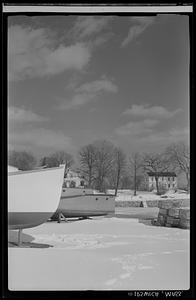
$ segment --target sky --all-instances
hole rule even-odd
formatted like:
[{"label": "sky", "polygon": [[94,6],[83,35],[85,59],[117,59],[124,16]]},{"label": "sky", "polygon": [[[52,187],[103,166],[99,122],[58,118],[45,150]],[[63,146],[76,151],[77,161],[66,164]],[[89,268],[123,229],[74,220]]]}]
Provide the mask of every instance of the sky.
[{"label": "sky", "polygon": [[8,17],[8,150],[29,151],[37,157],[49,155],[61,149],[76,156],[81,147],[100,139],[106,139],[118,146],[129,156],[134,152],[162,152],[166,146],[174,142],[188,141],[189,133],[189,16],[177,14],[163,14],[139,16],[115,15],[75,15],[71,15],[30,16],[20,15]]}]

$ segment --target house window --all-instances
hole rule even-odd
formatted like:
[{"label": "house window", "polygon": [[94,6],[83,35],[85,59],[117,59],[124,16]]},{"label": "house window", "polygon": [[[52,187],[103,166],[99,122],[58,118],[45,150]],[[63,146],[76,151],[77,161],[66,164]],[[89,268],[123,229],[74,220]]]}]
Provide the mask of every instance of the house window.
[{"label": "house window", "polygon": [[175,177],[173,177],[173,181],[175,181]]},{"label": "house window", "polygon": [[168,188],[170,188],[170,184],[168,184]]},{"label": "house window", "polygon": [[168,177],[168,181],[170,181],[170,177]]},{"label": "house window", "polygon": [[162,182],[164,179],[164,177],[162,177]]}]

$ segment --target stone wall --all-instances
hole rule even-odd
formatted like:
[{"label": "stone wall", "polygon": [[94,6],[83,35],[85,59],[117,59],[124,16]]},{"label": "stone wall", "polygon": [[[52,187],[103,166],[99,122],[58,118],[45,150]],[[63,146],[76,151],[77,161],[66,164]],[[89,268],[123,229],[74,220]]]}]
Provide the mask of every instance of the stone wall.
[{"label": "stone wall", "polygon": [[146,200],[147,206],[148,207],[158,207],[158,201],[160,200]]},{"label": "stone wall", "polygon": [[190,227],[190,203],[186,201],[180,200],[160,200],[158,203],[159,211],[157,220],[153,220],[152,223],[153,225],[171,227],[176,227],[180,228],[189,229]]},{"label": "stone wall", "polygon": [[[118,207],[158,207],[158,200],[149,200],[143,201],[137,200],[133,200],[131,201],[115,201],[115,206]],[[144,205],[145,204],[147,205]]]},{"label": "stone wall", "polygon": [[173,204],[176,205],[175,202],[180,203],[181,208],[182,207],[186,207],[190,206],[190,199],[173,200],[169,200],[165,199],[166,200],[147,200],[143,201],[137,200],[121,201],[115,200],[115,206],[118,207],[142,207],[146,206],[143,204],[146,203],[147,205],[147,207],[158,207],[160,201],[164,201],[165,204],[163,204],[163,206],[166,205],[167,206],[166,202],[167,204],[168,202],[166,201],[171,201],[175,203]]},{"label": "stone wall", "polygon": [[135,201],[115,201],[115,207],[142,207],[142,201],[138,201],[139,200]]}]

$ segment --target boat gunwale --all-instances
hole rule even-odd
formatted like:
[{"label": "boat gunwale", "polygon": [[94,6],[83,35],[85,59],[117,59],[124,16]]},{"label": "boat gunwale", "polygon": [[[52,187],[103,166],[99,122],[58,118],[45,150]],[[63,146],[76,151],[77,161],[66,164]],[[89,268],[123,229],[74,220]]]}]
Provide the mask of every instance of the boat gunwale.
[{"label": "boat gunwale", "polygon": [[94,196],[97,197],[104,197],[102,196],[107,197],[115,197],[115,195],[111,194],[82,194],[80,195],[75,195],[63,196],[62,195],[60,199],[67,199],[77,197]]},{"label": "boat gunwale", "polygon": [[55,170],[62,169],[65,167],[63,166],[58,166],[60,167],[55,167],[42,169],[38,169],[23,171],[21,170],[12,172],[8,172],[8,176],[15,175],[19,175],[31,173],[42,172]]}]

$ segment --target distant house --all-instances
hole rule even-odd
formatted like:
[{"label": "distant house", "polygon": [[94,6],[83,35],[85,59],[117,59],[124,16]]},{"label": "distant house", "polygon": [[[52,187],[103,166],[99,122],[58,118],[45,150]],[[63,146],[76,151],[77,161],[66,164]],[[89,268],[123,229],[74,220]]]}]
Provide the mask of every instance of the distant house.
[{"label": "distant house", "polygon": [[64,185],[62,186],[67,187],[73,187],[71,188],[77,187],[81,188],[85,186],[85,182],[86,184],[84,177],[83,179],[79,172],[73,171],[69,169],[66,174],[65,178],[64,179]]},{"label": "distant house", "polygon": [[177,188],[177,176],[175,172],[148,172],[148,183],[149,189],[153,189],[154,187],[156,190],[156,183],[155,176],[158,176],[158,183],[163,186],[167,189],[173,189]]}]

